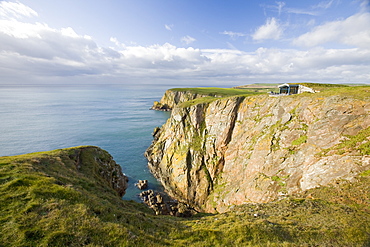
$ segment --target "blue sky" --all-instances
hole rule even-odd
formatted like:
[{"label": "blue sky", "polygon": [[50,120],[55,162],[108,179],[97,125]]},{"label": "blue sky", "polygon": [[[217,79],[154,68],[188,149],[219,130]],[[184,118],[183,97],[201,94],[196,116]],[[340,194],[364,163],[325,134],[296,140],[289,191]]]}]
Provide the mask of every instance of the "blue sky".
[{"label": "blue sky", "polygon": [[154,0],[127,1],[123,0],[59,1],[36,0],[30,1],[20,0],[18,1],[0,1],[0,84],[57,83],[163,83],[188,85],[220,85],[231,86],[259,82],[297,82],[301,81],[341,83],[346,82],[361,82],[370,83],[370,27],[369,0],[320,0],[304,1],[208,0],[204,1]]}]

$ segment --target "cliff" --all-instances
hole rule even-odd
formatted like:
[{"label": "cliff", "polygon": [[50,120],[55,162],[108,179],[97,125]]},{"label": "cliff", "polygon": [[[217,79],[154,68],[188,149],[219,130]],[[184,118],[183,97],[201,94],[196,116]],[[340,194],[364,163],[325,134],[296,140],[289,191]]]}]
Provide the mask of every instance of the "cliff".
[{"label": "cliff", "polygon": [[66,186],[71,185],[76,177],[80,178],[82,180],[90,179],[98,186],[106,187],[114,191],[120,198],[124,195],[126,191],[128,179],[122,172],[121,166],[116,163],[108,152],[97,147],[91,146],[81,146],[79,147],[69,148],[45,152],[35,153],[16,156],[4,157],[0,157],[1,164],[10,164],[14,163],[31,173],[40,173],[49,177],[53,177],[57,179],[54,183]]},{"label": "cliff", "polygon": [[122,173],[121,165],[116,164],[111,155],[107,152],[97,147],[89,146],[73,148],[63,150],[69,152],[68,158],[71,159],[63,161],[64,165],[68,162],[72,162],[77,172],[82,173],[92,178],[102,184],[108,185],[112,189],[121,197],[125,194],[128,184],[128,177]]},{"label": "cliff", "polygon": [[249,92],[249,94],[256,94],[256,92],[243,89],[219,88],[172,88],[174,89],[167,90],[164,94],[160,101],[155,101],[151,109],[155,110],[164,111],[170,111],[176,106],[182,103],[186,102],[190,102],[199,98],[208,98],[206,99],[215,98],[219,98],[232,95],[243,95]]},{"label": "cliff", "polygon": [[[114,245],[111,237],[107,240],[113,226],[118,233],[125,229],[116,225],[117,217],[122,217],[122,209],[125,209],[126,213],[132,211],[128,204],[124,204],[121,198],[124,194],[127,186],[127,177],[122,173],[121,168],[113,159],[109,153],[97,147],[88,146],[70,148],[15,156],[0,157],[0,240],[3,246],[81,246],[90,243],[94,245]],[[127,230],[125,234],[119,234],[123,238],[127,237]],[[135,205],[135,211],[141,206]]]},{"label": "cliff", "polygon": [[[370,87],[350,87],[346,88],[337,88],[315,94],[305,94],[283,97],[268,97],[267,95],[226,97],[218,99],[199,99],[181,103],[177,100],[173,100],[171,117],[154,135],[154,140],[146,153],[150,170],[162,183],[169,194],[175,198],[205,212],[224,212],[229,210],[231,206],[249,203],[264,203],[306,191],[312,188],[328,185],[340,180],[354,181],[358,174],[370,168],[370,106]],[[166,101],[169,105],[171,100],[167,94]],[[182,98],[177,94],[176,98]]]},{"label": "cliff", "polygon": [[[126,179],[109,154],[100,148],[88,146],[71,148],[0,158],[0,246],[161,246],[370,246],[370,220],[370,169],[362,172],[350,180],[341,180],[326,186],[309,189],[301,194],[266,203],[246,204],[234,207],[225,214],[206,214],[200,213],[189,218],[170,217],[161,215],[155,216],[154,212],[141,203],[121,199]],[[329,150],[324,150],[323,155],[330,152],[338,152],[343,155],[350,150],[356,150],[361,153],[368,153],[367,133],[359,131],[355,139],[349,137],[346,142]],[[197,151],[202,146],[193,145]],[[272,180],[281,181],[275,176]],[[240,99],[240,104],[246,101]]]},{"label": "cliff", "polygon": [[190,92],[183,92],[175,90],[167,90],[159,102],[155,101],[151,109],[155,110],[164,111],[169,111],[171,110],[178,104],[201,97],[205,97],[208,95],[204,95]]}]

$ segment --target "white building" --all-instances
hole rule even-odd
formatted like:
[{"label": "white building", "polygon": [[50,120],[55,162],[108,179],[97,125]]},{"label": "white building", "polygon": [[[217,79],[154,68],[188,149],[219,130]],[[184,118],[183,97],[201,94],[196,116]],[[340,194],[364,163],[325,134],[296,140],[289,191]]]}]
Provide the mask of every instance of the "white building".
[{"label": "white building", "polygon": [[314,91],[313,89],[302,85],[296,84],[290,84],[286,83],[278,86],[279,90],[279,94],[281,95],[285,95],[298,94],[306,92],[315,93],[315,89]]}]

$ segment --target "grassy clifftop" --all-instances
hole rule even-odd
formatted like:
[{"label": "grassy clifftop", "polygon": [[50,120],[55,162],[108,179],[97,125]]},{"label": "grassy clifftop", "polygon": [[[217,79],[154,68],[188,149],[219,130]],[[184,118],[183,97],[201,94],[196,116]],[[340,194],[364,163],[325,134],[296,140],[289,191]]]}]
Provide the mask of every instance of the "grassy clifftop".
[{"label": "grassy clifftop", "polygon": [[[201,88],[175,88],[168,90],[174,92],[179,92],[185,94],[185,93],[202,96],[193,99],[181,101],[179,105],[181,107],[188,107],[192,105],[200,104],[205,103],[209,103],[220,98],[238,96],[244,96],[246,97],[260,94],[265,95],[271,91],[278,92],[277,84],[252,84],[233,88],[217,88],[213,87]],[[357,98],[370,98],[369,94],[370,86],[351,86],[343,84],[335,84],[313,83],[296,83],[313,89],[321,93],[311,95],[314,97],[318,97],[319,94],[325,97],[332,95],[340,95],[352,97]],[[166,99],[167,101],[172,100],[173,102],[173,98],[171,99]],[[300,95],[294,95],[297,97]]]},{"label": "grassy clifftop", "polygon": [[[150,211],[141,205],[133,202],[123,201],[119,195],[105,178],[107,165],[112,162],[112,158],[107,152],[95,147],[78,147],[72,148],[31,154],[0,158],[0,246],[80,246],[84,245],[97,246],[121,246],[131,242],[149,243],[155,241],[155,234],[151,234],[150,229],[155,229],[155,224],[150,217],[146,216]],[[163,228],[167,228],[165,222]]]},{"label": "grassy clifftop", "polygon": [[208,87],[200,88],[202,87],[198,88],[176,88],[170,89],[171,91],[184,92],[191,92],[189,93],[204,95],[218,97],[223,97],[240,95],[244,95],[255,91],[252,89],[246,89],[226,88],[222,88]]},{"label": "grassy clifftop", "polygon": [[[364,172],[354,181],[350,182],[339,181],[331,186],[309,190],[306,194],[295,197],[290,197],[273,203],[244,205],[224,214],[200,214],[190,218],[178,218],[167,216],[154,216],[153,212],[141,204],[131,201],[124,201],[101,176],[98,163],[103,164],[111,161],[111,156],[106,152],[96,147],[78,147],[73,148],[9,157],[0,157],[0,246],[216,246],[368,246],[370,242],[370,214],[370,171]],[[76,159],[77,152],[80,158]]]}]

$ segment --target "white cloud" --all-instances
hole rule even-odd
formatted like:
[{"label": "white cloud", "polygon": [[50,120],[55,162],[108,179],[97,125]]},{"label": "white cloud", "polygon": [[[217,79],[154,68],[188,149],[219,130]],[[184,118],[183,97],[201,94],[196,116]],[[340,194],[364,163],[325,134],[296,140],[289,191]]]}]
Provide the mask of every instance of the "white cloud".
[{"label": "white cloud", "polygon": [[281,15],[283,7],[286,5],[285,2],[276,2],[278,6],[277,5],[279,17]]},{"label": "white cloud", "polygon": [[30,23],[25,23],[14,20],[0,20],[0,32],[16,38],[26,39],[29,38],[41,38],[41,33],[42,33],[47,30],[52,30],[45,24],[38,23],[34,24]]},{"label": "white cloud", "polygon": [[344,20],[330,22],[316,27],[311,31],[302,35],[297,38],[293,40],[293,44],[299,46],[311,47],[331,42],[334,42],[351,46],[358,47],[370,47],[370,30],[369,26],[370,20],[370,13],[366,12],[353,15]]},{"label": "white cloud", "polygon": [[301,9],[299,8],[285,7],[287,3],[278,1],[277,0],[276,5],[270,5],[262,4],[261,6],[264,8],[265,16],[267,15],[266,13],[266,9],[272,10],[273,12],[277,12],[279,17],[282,13],[294,14],[311,15],[315,16],[318,15],[317,11],[313,11],[314,8],[315,10],[315,6],[312,7],[308,9]]},{"label": "white cloud", "polygon": [[364,0],[363,2],[362,0],[361,7],[362,11],[370,11],[370,0]]},{"label": "white cloud", "polygon": [[165,25],[165,29],[169,31],[172,31],[172,28],[175,26],[173,24],[167,25],[166,23]]},{"label": "white cloud", "polygon": [[292,14],[305,15],[316,16],[320,14],[318,12],[307,9],[291,8],[286,8],[286,12]]},{"label": "white cloud", "polygon": [[119,42],[119,40],[117,38],[113,37],[112,38],[111,36],[110,41],[116,45],[116,46],[120,48],[124,48],[126,45],[123,43]]},{"label": "white cloud", "polygon": [[181,38],[181,42],[182,42],[188,45],[189,44],[190,44],[196,41],[196,39],[192,37],[187,35],[188,36],[185,36]]},{"label": "white cloud", "polygon": [[230,36],[230,38],[235,39],[239,37],[242,37],[247,35],[239,32],[228,31],[224,31],[224,32],[219,33],[221,34]]},{"label": "white cloud", "polygon": [[316,9],[327,9],[331,7],[334,1],[335,0],[327,0],[329,1],[324,1],[320,2],[316,5],[315,5],[311,8]]},{"label": "white cloud", "polygon": [[[367,13],[360,13],[344,20],[326,24],[313,29],[307,36],[302,36],[294,42],[300,43],[304,37],[321,45],[323,39],[331,41],[339,37],[342,42],[356,46],[346,49],[329,49],[313,47],[304,51],[295,49],[271,49],[262,47],[250,52],[237,51],[230,43],[231,49],[201,49],[177,47],[168,43],[161,45],[142,46],[133,44],[123,44],[116,38],[112,37],[110,41],[114,44],[112,48],[100,47],[91,37],[77,33],[72,27],[57,29],[50,27],[44,23],[29,23],[14,19],[0,20],[0,83],[7,83],[11,80],[22,83],[33,80],[51,81],[54,77],[67,81],[76,81],[71,79],[65,80],[66,76],[88,81],[98,77],[102,81],[108,81],[100,78],[115,78],[126,79],[138,78],[142,81],[146,79],[151,81],[155,79],[161,80],[172,79],[188,81],[197,81],[203,84],[219,82],[235,85],[250,82],[314,81],[341,82],[370,82],[370,49],[368,40],[370,35],[366,31],[365,24],[369,23],[369,17]],[[256,40],[270,38],[280,38],[282,30],[275,19],[271,19],[255,33]],[[186,45],[196,40],[191,36],[186,36],[183,41]],[[225,30],[224,35],[240,35]],[[342,30],[343,37],[337,34],[338,30]],[[348,31],[350,25],[354,29],[353,32]]]},{"label": "white cloud", "polygon": [[265,25],[260,26],[255,32],[256,33],[252,34],[252,38],[255,40],[264,40],[269,39],[278,40],[281,36],[283,33],[283,29],[276,19],[274,18],[269,18],[271,19],[267,19]]},{"label": "white cloud", "polygon": [[61,33],[62,35],[67,36],[73,38],[79,38],[79,34],[78,36],[77,33],[72,29],[74,28],[68,27],[67,28],[63,28],[61,29]]},{"label": "white cloud", "polygon": [[38,16],[37,12],[25,5],[20,3],[1,1],[0,4],[0,17],[9,19],[14,18],[29,17]]},{"label": "white cloud", "polygon": [[314,19],[310,19],[307,23],[306,25],[309,26],[314,26],[316,24],[316,20]]}]

